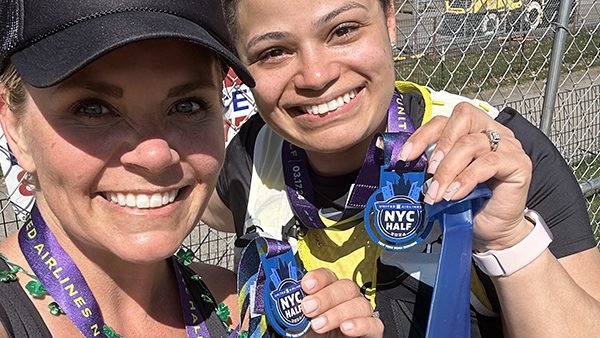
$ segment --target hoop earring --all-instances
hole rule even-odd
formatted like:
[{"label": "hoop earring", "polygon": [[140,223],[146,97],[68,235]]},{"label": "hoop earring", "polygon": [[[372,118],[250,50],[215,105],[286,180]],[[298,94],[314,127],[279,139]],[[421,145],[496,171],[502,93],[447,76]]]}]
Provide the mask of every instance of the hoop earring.
[{"label": "hoop earring", "polygon": [[37,188],[37,184],[36,186],[34,175],[28,172],[23,175],[22,181],[25,185],[26,189],[31,192],[35,191]]}]

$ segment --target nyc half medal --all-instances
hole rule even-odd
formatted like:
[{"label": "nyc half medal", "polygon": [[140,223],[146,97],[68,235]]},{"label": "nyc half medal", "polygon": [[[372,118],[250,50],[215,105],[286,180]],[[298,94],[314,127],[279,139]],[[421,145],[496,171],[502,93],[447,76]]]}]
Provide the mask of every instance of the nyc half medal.
[{"label": "nyc half medal", "polygon": [[270,240],[256,242],[259,247],[259,252],[265,279],[263,292],[264,310],[270,326],[283,336],[288,337],[297,337],[301,336],[307,332],[310,326],[307,318],[301,310],[301,301],[305,295],[301,288],[300,281],[303,274],[296,266],[294,257],[291,248],[284,250],[273,250],[273,246],[278,246],[288,244],[285,242]]},{"label": "nyc half medal", "polygon": [[364,214],[364,221],[367,232],[373,241],[385,249],[394,250],[403,250],[415,246],[424,240],[430,232],[433,223],[426,222],[424,207],[420,197],[425,175],[424,169],[426,160],[424,156],[413,162],[394,162],[398,151],[391,148],[399,148],[408,137],[409,133],[385,133],[384,138],[385,147],[384,152],[384,164],[380,168],[380,178],[379,187],[368,200]]}]

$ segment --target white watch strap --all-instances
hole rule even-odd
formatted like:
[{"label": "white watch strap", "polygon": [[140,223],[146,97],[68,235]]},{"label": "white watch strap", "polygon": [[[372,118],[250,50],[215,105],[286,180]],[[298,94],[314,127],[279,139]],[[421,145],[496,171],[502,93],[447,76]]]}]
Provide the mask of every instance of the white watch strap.
[{"label": "white watch strap", "polygon": [[525,217],[535,223],[533,230],[523,239],[518,243],[512,247],[501,250],[491,250],[481,253],[473,253],[473,259],[477,266],[485,273],[490,276],[508,276],[521,269],[526,266],[538,257],[548,246],[552,240],[552,234],[541,216],[533,210],[525,209]]}]

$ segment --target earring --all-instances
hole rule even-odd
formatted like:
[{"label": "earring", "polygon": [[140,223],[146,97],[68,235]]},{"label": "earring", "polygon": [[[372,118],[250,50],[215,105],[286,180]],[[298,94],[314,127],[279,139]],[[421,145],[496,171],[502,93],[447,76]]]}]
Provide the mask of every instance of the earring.
[{"label": "earring", "polygon": [[27,190],[31,192],[33,192],[37,187],[34,181],[35,180],[34,175],[28,172],[23,175],[22,182],[23,183],[24,183]]}]

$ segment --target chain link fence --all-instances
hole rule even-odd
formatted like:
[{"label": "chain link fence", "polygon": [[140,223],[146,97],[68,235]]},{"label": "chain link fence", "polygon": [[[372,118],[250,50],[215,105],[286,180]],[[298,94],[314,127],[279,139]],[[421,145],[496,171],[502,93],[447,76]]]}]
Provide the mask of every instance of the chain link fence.
[{"label": "chain link fence", "polygon": [[[397,78],[424,84],[438,90],[444,90],[489,102],[500,109],[509,105],[518,110],[528,119],[549,135],[573,169],[587,200],[590,219],[596,236],[600,241],[600,109],[600,4],[592,0],[396,0],[397,38],[394,46]],[[231,268],[233,264],[232,244],[233,235],[212,230],[200,223],[184,243],[203,261]],[[249,116],[255,112],[254,101],[249,90],[230,72],[224,86],[225,120],[225,138],[230,139]],[[0,237],[5,236],[23,224],[24,208],[8,200],[21,185],[3,186],[4,195],[0,195],[1,221],[4,225]]]}]

